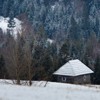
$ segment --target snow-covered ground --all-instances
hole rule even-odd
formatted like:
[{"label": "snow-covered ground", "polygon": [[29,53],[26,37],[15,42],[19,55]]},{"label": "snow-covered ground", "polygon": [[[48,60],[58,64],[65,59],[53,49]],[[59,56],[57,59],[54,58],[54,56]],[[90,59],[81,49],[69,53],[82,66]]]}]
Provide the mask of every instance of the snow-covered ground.
[{"label": "snow-covered ground", "polygon": [[[9,17],[5,18],[1,16],[0,17],[0,27],[4,33],[7,33],[8,25],[9,18],[7,18]],[[22,22],[16,18],[14,18],[15,24],[15,26],[13,30],[14,30],[14,35],[16,38],[17,33],[21,33],[22,26],[21,28],[21,26]]]},{"label": "snow-covered ground", "polygon": [[11,81],[7,81],[1,80],[0,83],[0,100],[100,100],[100,89],[99,85],[98,87],[93,86],[91,87],[92,86],[87,86],[73,85],[69,84],[57,83],[41,81],[34,81],[32,86],[31,87],[27,86],[21,86],[9,84],[7,83],[12,83]]}]

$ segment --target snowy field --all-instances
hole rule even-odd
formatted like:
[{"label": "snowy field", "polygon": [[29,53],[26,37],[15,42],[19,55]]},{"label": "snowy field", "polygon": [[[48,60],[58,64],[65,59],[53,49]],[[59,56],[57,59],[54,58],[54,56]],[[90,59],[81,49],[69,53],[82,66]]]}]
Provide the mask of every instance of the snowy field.
[{"label": "snowy field", "polygon": [[98,86],[85,86],[75,85],[59,83],[48,82],[42,81],[37,81],[39,82],[34,81],[32,86],[31,87],[29,86],[23,86],[13,85],[11,81],[7,81],[1,80],[0,83],[0,100],[100,100],[100,87]]}]

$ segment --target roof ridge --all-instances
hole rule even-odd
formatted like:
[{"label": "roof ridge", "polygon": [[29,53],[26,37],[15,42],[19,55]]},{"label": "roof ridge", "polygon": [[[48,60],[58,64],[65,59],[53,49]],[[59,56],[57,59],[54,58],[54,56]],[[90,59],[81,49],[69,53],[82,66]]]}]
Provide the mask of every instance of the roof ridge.
[{"label": "roof ridge", "polygon": [[74,71],[73,66],[72,66],[70,61],[68,61],[68,62],[72,68],[71,67],[73,74],[74,72],[74,77],[76,75]]}]

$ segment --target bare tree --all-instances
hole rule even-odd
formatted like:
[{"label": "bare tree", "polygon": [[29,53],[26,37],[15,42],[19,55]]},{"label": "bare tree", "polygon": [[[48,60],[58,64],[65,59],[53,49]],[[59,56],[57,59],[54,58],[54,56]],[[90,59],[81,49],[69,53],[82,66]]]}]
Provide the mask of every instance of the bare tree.
[{"label": "bare tree", "polygon": [[26,74],[28,77],[27,78],[29,81],[29,85],[33,84],[32,83],[33,72],[32,61],[32,52],[33,44],[36,38],[35,39],[36,35],[33,28],[26,15],[24,14],[23,14],[19,16],[20,18],[20,20],[21,18],[23,22],[22,27],[22,34],[21,34],[24,41],[24,45],[23,49],[24,53],[24,66],[25,70],[24,70]]},{"label": "bare tree", "polygon": [[31,48],[29,42],[26,42],[24,48],[24,56],[25,64],[26,68],[25,66],[27,72],[29,83],[30,87],[32,85],[32,81],[33,73],[32,60],[32,53]]},{"label": "bare tree", "polygon": [[6,60],[6,65],[9,75],[12,79],[16,79],[17,82],[15,83],[20,84],[20,77],[23,70],[22,61],[22,49],[19,37],[17,40],[13,40],[15,39],[10,35],[10,38],[8,35],[7,40],[7,44],[5,48],[4,49],[4,56]]},{"label": "bare tree", "polygon": [[32,61],[32,49],[33,43],[35,39],[35,37],[34,39],[35,35],[30,23],[26,20],[28,19],[26,18],[23,20],[24,24],[22,26],[22,31],[21,31],[22,33],[17,35],[17,37],[15,40],[12,35],[8,34],[6,40],[6,45],[4,49],[4,56],[6,60],[6,65],[9,75],[11,79],[15,79],[17,84],[21,84],[20,81],[22,79],[26,79],[24,80],[28,79],[29,81],[29,85],[33,84],[32,83],[33,72]]}]

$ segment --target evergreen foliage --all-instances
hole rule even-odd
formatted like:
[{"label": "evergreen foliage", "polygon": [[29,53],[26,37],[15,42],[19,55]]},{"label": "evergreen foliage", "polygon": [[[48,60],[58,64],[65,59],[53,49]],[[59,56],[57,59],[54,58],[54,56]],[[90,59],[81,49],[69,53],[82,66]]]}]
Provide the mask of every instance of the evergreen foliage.
[{"label": "evergreen foliage", "polygon": [[[74,35],[74,38],[78,38],[80,34],[80,33],[86,38],[88,38],[90,33],[93,31],[99,36],[100,36],[99,31],[100,21],[98,16],[99,10],[99,0],[96,0],[95,2],[92,0],[83,0],[79,1],[77,0],[73,1],[74,3],[70,0],[60,0],[62,1],[56,0],[27,0],[1,0],[0,3],[0,15],[4,16],[5,17],[11,17],[11,13],[13,12],[13,15],[16,17],[23,13],[27,15],[29,20],[30,20],[35,29],[38,30],[38,29],[42,24],[44,28],[44,29],[49,37],[50,37],[55,34],[59,31],[59,29],[63,31],[67,34],[69,34],[70,33]],[[73,30],[75,30],[75,33],[73,34]]]},{"label": "evergreen foliage", "polygon": [[9,77],[7,75],[7,71],[6,70],[4,57],[1,55],[0,56],[0,78],[3,79]]},{"label": "evergreen foliage", "polygon": [[94,83],[96,84],[100,84],[100,56],[98,56],[96,60],[94,73]]}]

